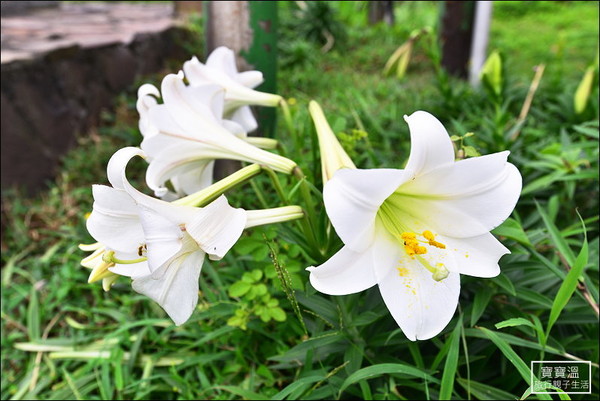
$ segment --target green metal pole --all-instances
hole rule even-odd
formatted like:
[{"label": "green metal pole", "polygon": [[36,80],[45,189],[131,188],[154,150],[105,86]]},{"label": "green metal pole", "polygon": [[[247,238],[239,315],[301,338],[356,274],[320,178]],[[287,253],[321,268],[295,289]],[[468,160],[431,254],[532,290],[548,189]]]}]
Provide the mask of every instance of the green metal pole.
[{"label": "green metal pole", "polygon": [[[262,72],[264,77],[264,83],[255,89],[271,93],[277,93],[277,37],[278,15],[278,1],[249,1],[250,21],[250,27],[253,33],[253,40],[248,52],[242,52],[242,55],[253,68]],[[275,132],[276,120],[276,110],[272,108],[261,107],[256,110],[260,133],[264,136],[273,137]]]}]

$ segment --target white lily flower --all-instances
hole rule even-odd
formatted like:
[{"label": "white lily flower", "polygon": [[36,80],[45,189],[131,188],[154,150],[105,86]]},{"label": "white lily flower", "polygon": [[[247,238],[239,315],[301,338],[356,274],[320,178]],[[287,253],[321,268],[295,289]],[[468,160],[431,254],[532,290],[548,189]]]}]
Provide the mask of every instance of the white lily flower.
[{"label": "white lily flower", "polygon": [[145,156],[141,149],[128,147],[117,151],[109,162],[107,172],[111,186],[93,185],[94,204],[92,213],[87,221],[88,232],[100,243],[95,246],[96,252],[86,259],[102,260],[98,263],[97,272],[90,280],[102,278],[106,271],[119,275],[131,277],[133,290],[149,297],[158,303],[178,326],[189,318],[196,306],[198,298],[198,280],[204,258],[207,253],[211,260],[219,260],[234,245],[245,227],[276,221],[284,221],[301,215],[300,207],[290,207],[282,212],[280,208],[263,211],[257,211],[258,215],[231,207],[223,195],[203,208],[170,203],[150,197],[133,188],[126,179],[125,170],[128,161],[135,156]]},{"label": "white lily flower", "polygon": [[521,175],[514,165],[507,162],[508,151],[463,160],[455,162],[452,143],[443,125],[429,113],[418,111],[405,119],[409,125],[412,145],[406,169],[358,169],[346,168],[338,170],[324,186],[324,202],[329,218],[345,246],[320,267],[309,267],[311,284],[322,293],[337,295],[356,293],[377,285],[387,307],[409,340],[430,338],[442,331],[455,313],[460,289],[460,274],[482,277],[493,277],[499,274],[498,259],[509,251],[489,233],[509,216],[518,200],[522,184]]},{"label": "white lily flower", "polygon": [[165,184],[169,179],[182,194],[190,194],[208,186],[212,181],[213,160],[218,159],[232,159],[265,165],[279,172],[290,173],[297,164],[282,156],[260,149],[243,139],[245,132],[238,124],[222,119],[225,92],[217,86],[209,84],[196,86],[185,85],[182,73],[178,75],[170,74],[163,79],[161,87],[164,104],[158,104],[156,99],[160,94],[156,88],[147,84],[140,88],[137,107],[140,114],[140,129],[145,137],[140,147],[148,154],[149,165],[146,178],[148,186],[153,189],[158,196],[163,196],[168,192]]},{"label": "white lily flower", "polygon": [[258,91],[251,89],[263,83],[263,74],[258,70],[238,72],[236,65],[234,52],[230,49],[225,47],[218,47],[209,55],[205,64],[201,63],[196,57],[184,63],[183,68],[186,77],[192,86],[207,84],[216,84],[225,89],[225,105],[224,116],[240,124],[249,133],[257,128],[257,123],[250,109],[249,105],[276,107],[282,100],[281,96]]}]

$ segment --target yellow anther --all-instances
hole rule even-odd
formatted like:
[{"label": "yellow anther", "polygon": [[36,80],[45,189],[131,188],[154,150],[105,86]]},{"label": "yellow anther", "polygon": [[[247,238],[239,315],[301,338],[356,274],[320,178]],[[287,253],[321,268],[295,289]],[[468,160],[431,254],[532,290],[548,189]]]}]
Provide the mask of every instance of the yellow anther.
[{"label": "yellow anther", "polygon": [[401,238],[404,240],[415,240],[416,238],[416,234],[412,232],[404,232],[401,234]]},{"label": "yellow anther", "polygon": [[404,245],[405,249],[409,256],[418,255],[424,254],[427,253],[427,249],[425,247],[421,246],[417,240],[413,240],[409,239],[405,241],[404,240]]},{"label": "yellow anther", "polygon": [[446,245],[442,243],[438,242],[434,240],[430,240],[429,243],[429,245],[442,249],[445,249],[446,247]]},{"label": "yellow anther", "polygon": [[422,234],[427,240],[432,241],[436,238],[435,237],[431,231],[427,230],[422,233]]}]

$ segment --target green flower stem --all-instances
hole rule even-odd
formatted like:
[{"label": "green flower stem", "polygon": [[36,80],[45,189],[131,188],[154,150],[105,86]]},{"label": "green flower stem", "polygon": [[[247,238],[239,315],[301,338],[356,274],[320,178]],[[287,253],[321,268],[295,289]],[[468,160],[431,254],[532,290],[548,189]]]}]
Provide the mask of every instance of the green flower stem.
[{"label": "green flower stem", "polygon": [[264,166],[263,165],[263,169],[267,174],[271,180],[272,183],[280,199],[283,204],[288,204],[288,200],[287,197],[284,192],[280,182],[277,175],[271,168]]},{"label": "green flower stem", "polygon": [[171,203],[179,205],[202,207],[205,206],[227,191],[243,183],[253,177],[257,175],[262,171],[262,167],[257,164],[252,164],[237,171],[229,176],[224,178],[208,187]]},{"label": "green flower stem", "polygon": [[300,192],[306,207],[306,218],[302,220],[304,234],[311,245],[321,253],[323,252],[316,237],[315,232],[316,222],[315,205],[311,196],[309,187],[305,176],[300,168],[296,167],[293,171],[293,174],[298,178],[300,185]]},{"label": "green flower stem", "polygon": [[261,189],[260,189],[255,181],[250,181],[250,184],[259,202],[264,209],[268,208],[268,203],[262,193]]},{"label": "green flower stem", "polygon": [[283,114],[284,121],[286,124],[288,130],[293,137],[296,137],[296,132],[292,119],[291,113],[288,105],[286,100],[283,97],[279,103]]}]

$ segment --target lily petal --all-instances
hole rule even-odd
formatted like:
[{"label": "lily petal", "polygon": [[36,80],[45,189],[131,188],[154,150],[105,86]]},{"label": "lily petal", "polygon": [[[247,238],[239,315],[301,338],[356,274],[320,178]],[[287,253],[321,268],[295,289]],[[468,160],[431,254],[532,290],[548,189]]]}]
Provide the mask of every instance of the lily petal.
[{"label": "lily petal", "polygon": [[[378,236],[374,250],[377,255],[386,255],[385,259],[375,259],[375,272],[382,297],[388,309],[408,339],[412,341],[429,339],[441,332],[451,319],[457,307],[460,288],[460,275],[452,271],[443,281],[435,281],[430,271],[423,267],[417,259],[406,256],[398,245],[386,232]],[[396,256],[396,263],[389,264],[390,255]]]},{"label": "lily petal", "polygon": [[404,117],[409,126],[411,139],[411,148],[409,158],[405,169],[413,176],[421,175],[442,166],[448,165],[454,163],[454,149],[449,136],[446,130],[439,120],[429,113],[422,111],[417,111],[411,115]]},{"label": "lily petal", "polygon": [[130,159],[136,156],[144,157],[145,153],[141,149],[132,147],[127,147],[119,150],[112,156],[108,163],[107,170],[107,176],[113,187],[123,189],[134,201],[137,205],[141,205],[161,216],[165,219],[176,225],[180,225],[192,219],[197,211],[197,208],[176,205],[151,197],[142,193],[133,187],[127,180],[125,172],[126,167]]},{"label": "lily petal", "polygon": [[504,246],[489,232],[480,236],[460,239],[440,236],[438,240],[446,245],[446,251],[454,256],[454,263],[445,265],[449,270],[472,276],[487,278],[496,277],[500,272],[500,268],[498,262],[503,255],[511,252]]},{"label": "lily petal", "polygon": [[186,224],[187,233],[193,238],[201,249],[208,254],[211,260],[219,260],[224,256],[240,237],[246,224],[246,212],[242,209],[237,209],[230,206],[226,199],[223,195],[202,209],[197,209],[194,218]]},{"label": "lily petal", "polygon": [[259,71],[255,70],[250,70],[252,71],[247,71],[241,72],[237,74],[236,80],[243,85],[249,88],[254,88],[259,85],[263,83],[264,81],[263,73]]},{"label": "lily petal", "polygon": [[306,269],[310,272],[310,281],[312,286],[320,292],[331,295],[344,295],[356,293],[367,289],[377,284],[374,267],[375,259],[381,257],[381,255],[375,255],[371,249],[361,252],[357,252],[345,246],[319,267],[311,266]]},{"label": "lily petal", "polygon": [[503,222],[513,210],[519,197],[522,185],[521,175],[514,165],[506,162],[508,151],[494,154],[468,159],[434,170],[402,185],[394,196],[401,195],[396,201],[409,214],[439,233],[453,237],[468,237],[481,235],[491,230]]},{"label": "lily petal", "polygon": [[258,128],[258,124],[249,106],[242,106],[235,110],[228,118],[236,122],[242,126],[245,132],[252,132]]},{"label": "lily petal", "polygon": [[136,248],[144,243],[144,235],[135,204],[126,192],[105,186],[101,185],[93,185],[93,195],[95,200],[92,213],[85,223],[89,232],[97,241],[114,250],[129,251]]},{"label": "lily petal", "polygon": [[350,169],[342,169],[335,172],[332,178],[325,184],[323,194],[326,211],[337,234],[348,247],[359,252],[370,246],[374,238],[375,223],[377,212],[382,203],[408,178],[403,170],[387,169],[372,169],[368,170]]},{"label": "lily petal", "polygon": [[179,187],[186,193],[189,194],[196,191],[186,192],[194,184],[181,175],[199,177],[204,177],[203,182],[196,186],[205,185],[202,189],[212,183],[212,176],[206,181],[207,170],[210,165],[214,165],[215,155],[223,155],[218,151],[199,143],[190,142],[186,144],[174,144],[166,148],[161,152],[156,154],[150,163],[146,172],[146,183],[158,196],[166,191],[165,184],[169,179],[178,178],[178,183],[193,184]]},{"label": "lily petal", "polygon": [[221,71],[231,78],[235,77],[238,73],[235,58],[234,51],[224,46],[220,46],[213,50],[206,60],[206,66],[217,71]]},{"label": "lily petal", "polygon": [[183,233],[180,227],[153,210],[141,204],[139,206],[141,223],[143,227],[146,240],[148,263],[149,270],[154,273],[157,270],[168,260],[181,249]]},{"label": "lily petal", "polygon": [[198,281],[204,257],[204,252],[197,251],[190,254],[183,254],[171,261],[165,269],[164,273],[161,279],[155,279],[150,275],[134,278],[132,286],[135,291],[149,297],[158,303],[167,313],[177,326],[186,322],[193,312],[197,304],[198,298]]},{"label": "lily petal", "polygon": [[202,129],[206,129],[212,125],[218,126],[222,117],[225,91],[219,86],[212,84],[205,84],[198,86],[186,86],[183,80],[183,73],[177,75],[171,74],[164,77],[161,86],[161,90],[165,105],[169,112],[178,124],[184,128],[191,131]]},{"label": "lily petal", "polygon": [[207,162],[203,161],[198,163],[198,168],[190,169],[190,172],[182,172],[175,177],[171,177],[171,181],[176,190],[180,194],[192,194],[205,188],[211,185],[213,180],[214,161]]},{"label": "lily petal", "polygon": [[[147,261],[137,263],[129,264],[117,264],[107,269],[116,274],[123,276],[134,278],[145,276],[147,276],[151,274]],[[131,260],[140,256],[132,254],[128,256],[119,255],[117,257]]]}]

